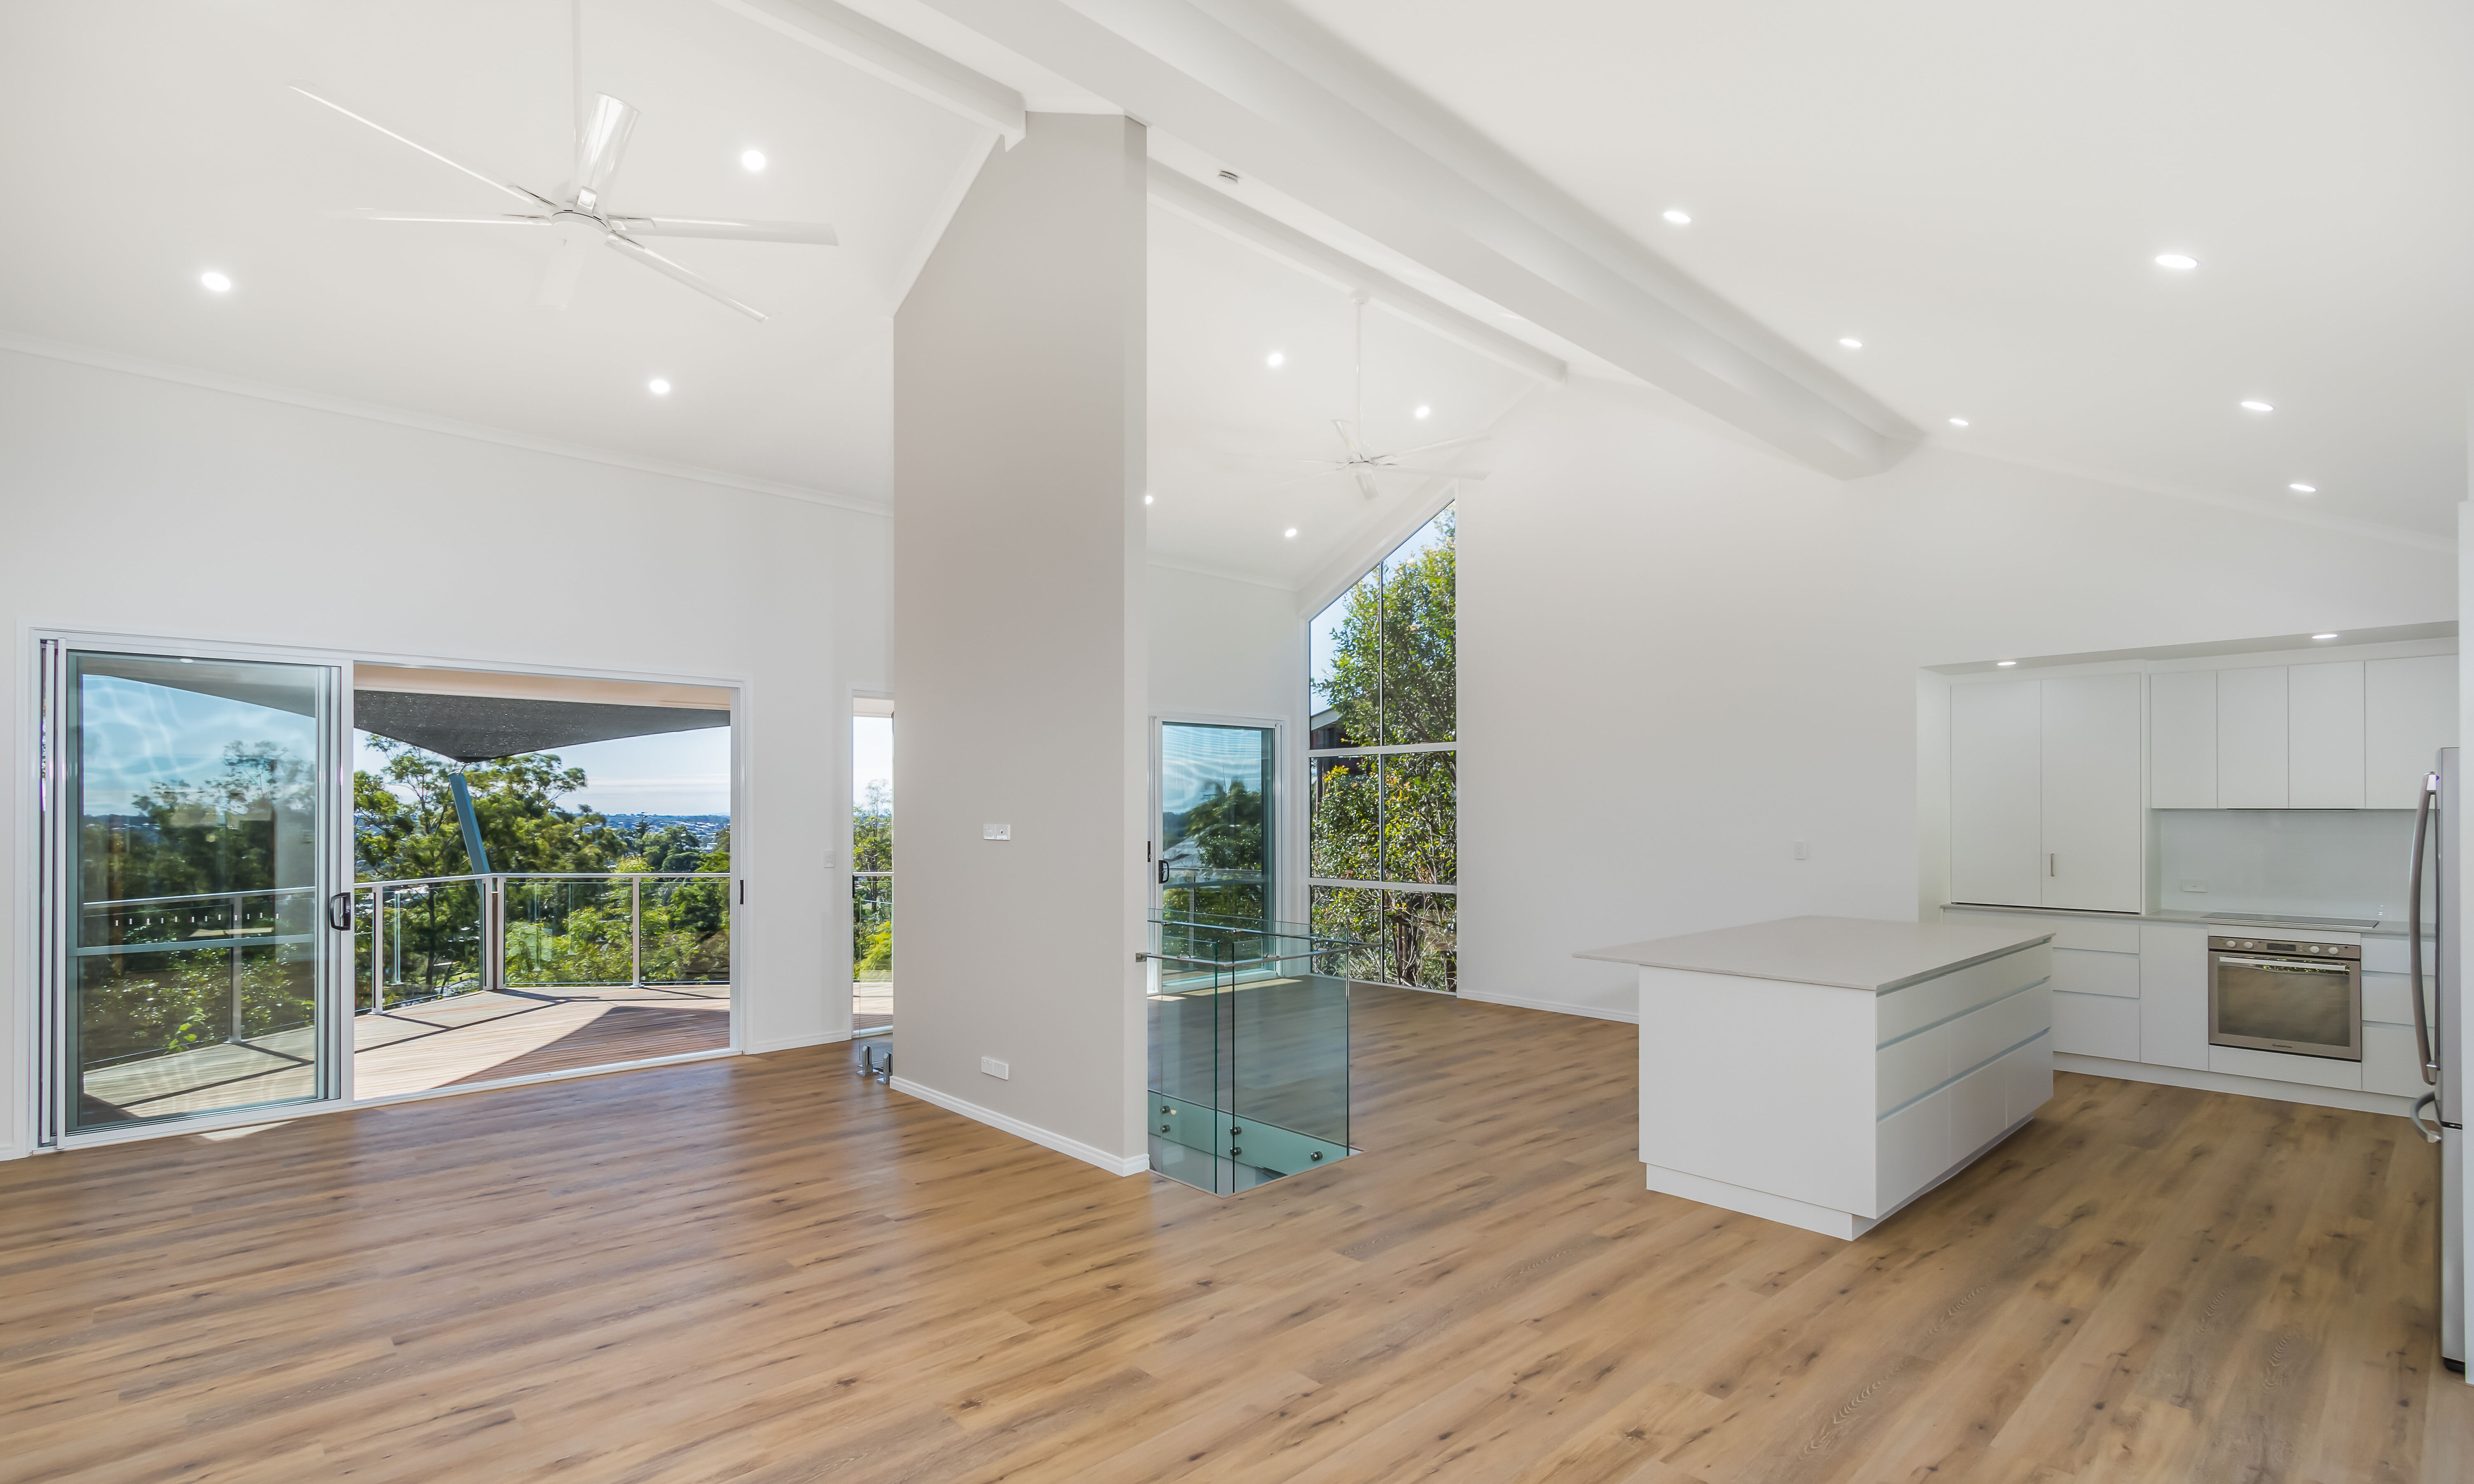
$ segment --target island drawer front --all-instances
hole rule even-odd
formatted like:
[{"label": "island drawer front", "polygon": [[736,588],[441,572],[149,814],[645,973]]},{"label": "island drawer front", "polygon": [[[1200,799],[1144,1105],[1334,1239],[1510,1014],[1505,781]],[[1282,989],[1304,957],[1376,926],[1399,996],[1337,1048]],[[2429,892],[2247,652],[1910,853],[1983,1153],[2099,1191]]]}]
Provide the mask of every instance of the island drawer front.
[{"label": "island drawer front", "polygon": [[1953,1164],[1980,1151],[2006,1129],[2029,1117],[2051,1097],[2050,1036],[2039,1034],[1877,1124],[1877,1185],[1874,1210],[1857,1214],[1879,1216],[1892,1210],[1951,1170]]},{"label": "island drawer front", "polygon": [[2051,1028],[2051,990],[2041,982],[1877,1050],[1876,1082],[1877,1118]]},{"label": "island drawer front", "polygon": [[1876,996],[1877,1045],[1889,1043],[1978,1007],[2004,998],[2028,985],[2049,980],[2052,972],[2052,952],[2050,944],[2040,944]]}]

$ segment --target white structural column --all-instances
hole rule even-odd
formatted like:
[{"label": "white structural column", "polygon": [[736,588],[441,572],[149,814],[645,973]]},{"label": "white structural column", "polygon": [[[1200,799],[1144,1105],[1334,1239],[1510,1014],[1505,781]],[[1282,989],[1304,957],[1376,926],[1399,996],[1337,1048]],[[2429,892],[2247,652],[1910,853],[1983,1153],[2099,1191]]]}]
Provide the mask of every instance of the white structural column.
[{"label": "white structural column", "polygon": [[1122,116],[1032,114],[1023,144],[991,156],[895,317],[895,682],[901,700],[894,775],[900,780],[896,1087],[1123,1174],[1144,1169],[1142,948],[1144,944],[1147,668],[1142,488],[1145,467],[1145,149],[1142,126]]}]

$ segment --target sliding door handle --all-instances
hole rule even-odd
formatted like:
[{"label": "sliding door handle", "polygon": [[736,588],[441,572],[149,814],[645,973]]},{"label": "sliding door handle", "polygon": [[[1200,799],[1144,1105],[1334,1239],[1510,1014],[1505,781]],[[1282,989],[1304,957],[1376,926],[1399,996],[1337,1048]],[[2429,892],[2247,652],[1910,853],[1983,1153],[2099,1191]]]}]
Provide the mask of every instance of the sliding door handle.
[{"label": "sliding door handle", "polygon": [[352,926],[352,892],[339,890],[330,894],[327,902],[327,926],[336,931],[350,931]]}]

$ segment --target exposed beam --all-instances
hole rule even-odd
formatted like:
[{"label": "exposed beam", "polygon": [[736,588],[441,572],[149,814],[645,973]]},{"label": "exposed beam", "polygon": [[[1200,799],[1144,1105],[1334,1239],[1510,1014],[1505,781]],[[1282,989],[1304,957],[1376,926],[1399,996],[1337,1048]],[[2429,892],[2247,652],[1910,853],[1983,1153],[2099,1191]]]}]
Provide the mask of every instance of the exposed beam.
[{"label": "exposed beam", "polygon": [[1458,344],[1547,382],[1561,382],[1567,373],[1564,361],[1370,267],[1351,256],[1266,215],[1214,188],[1153,161],[1149,172],[1149,196],[1154,204],[1244,241],[1276,258],[1366,295],[1370,301],[1403,316]]},{"label": "exposed beam", "polygon": [[1275,14],[1249,0],[922,0],[932,8],[1232,167],[1810,465],[1843,478],[1874,474],[1896,462],[1922,433],[1859,387],[1702,287],[1468,128],[1291,14]]},{"label": "exposed beam", "polygon": [[1025,137],[1026,108],[1021,94],[884,25],[830,0],[711,0],[715,4],[999,134],[1009,148]]}]

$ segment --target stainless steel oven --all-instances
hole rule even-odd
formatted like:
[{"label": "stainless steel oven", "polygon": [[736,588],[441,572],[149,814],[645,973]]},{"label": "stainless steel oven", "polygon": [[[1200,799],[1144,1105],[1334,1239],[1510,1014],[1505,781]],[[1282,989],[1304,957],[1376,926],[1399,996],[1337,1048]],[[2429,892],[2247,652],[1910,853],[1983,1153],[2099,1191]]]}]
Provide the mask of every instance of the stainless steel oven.
[{"label": "stainless steel oven", "polygon": [[2211,936],[2209,961],[2210,1040],[2211,1044],[2355,1060],[2362,1060],[2361,952],[2359,945]]}]

